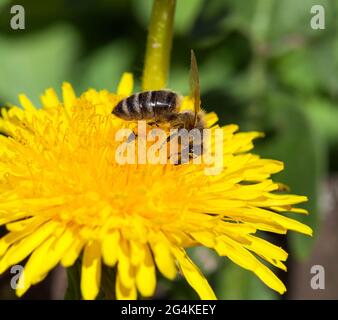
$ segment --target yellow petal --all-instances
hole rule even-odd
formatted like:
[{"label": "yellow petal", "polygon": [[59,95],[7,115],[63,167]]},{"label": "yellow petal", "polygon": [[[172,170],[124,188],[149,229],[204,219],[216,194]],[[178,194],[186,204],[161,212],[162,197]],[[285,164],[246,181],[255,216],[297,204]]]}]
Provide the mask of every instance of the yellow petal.
[{"label": "yellow petal", "polygon": [[296,231],[307,235],[312,236],[313,232],[311,228],[308,226],[296,220],[277,214],[274,214],[273,216],[273,220],[280,224],[284,227],[290,230]]},{"label": "yellow petal", "polygon": [[247,238],[251,241],[250,245],[245,245],[247,248],[263,256],[269,257],[269,258],[282,261],[286,261],[286,260],[288,256],[287,252],[280,247],[278,247],[271,243],[263,239],[261,239],[257,237],[251,236],[247,236]]},{"label": "yellow petal", "polygon": [[25,266],[24,271],[21,275],[16,292],[16,294],[20,297],[28,290],[30,286],[35,284],[43,280],[47,276],[48,272],[56,266],[60,260],[63,253],[67,248],[69,244],[69,231],[62,228],[58,228],[54,233],[54,235],[45,241],[33,252]]},{"label": "yellow petal", "polygon": [[[32,233],[40,226],[46,221],[42,220],[38,219],[40,220],[35,220],[28,224],[25,224],[25,227],[21,229],[9,232],[5,236],[0,239],[0,256],[1,256],[5,253],[9,246],[25,237],[26,236]],[[11,224],[10,224],[6,226],[10,228],[7,229],[10,229]]]},{"label": "yellow petal", "polygon": [[124,239],[122,237],[120,240],[119,252],[117,270],[118,275],[122,285],[126,288],[130,288],[133,285],[134,281],[134,270],[131,264],[130,251],[129,243]]},{"label": "yellow petal", "polygon": [[255,270],[255,274],[267,285],[274,290],[280,293],[280,294],[284,294],[286,292],[286,288],[284,284],[282,282],[269,268],[262,264],[261,264],[259,268]]},{"label": "yellow petal", "polygon": [[48,108],[55,107],[60,104],[60,102],[56,93],[54,89],[50,88],[45,91],[45,92],[41,97],[41,101],[44,107]]},{"label": "yellow petal", "polygon": [[272,259],[265,256],[259,255],[261,257],[274,266],[284,271],[287,271],[287,269],[286,265],[282,262],[281,261]]},{"label": "yellow petal", "polygon": [[214,242],[214,237],[212,233],[210,232],[205,231],[202,231],[198,232],[193,232],[192,235],[198,242],[205,246],[213,248],[211,247],[213,247],[215,243]]},{"label": "yellow petal", "polygon": [[154,264],[152,256],[150,251],[147,245],[143,245],[144,256],[144,260],[140,262],[140,264],[137,271],[136,278],[136,284],[139,291],[144,297],[150,297],[154,294],[156,287],[156,273]]},{"label": "yellow petal", "polygon": [[58,224],[52,222],[48,222],[43,225],[35,231],[20,241],[16,243],[11,246],[3,257],[1,261],[4,261],[4,265],[2,265],[0,269],[0,273],[4,271],[3,268],[7,269],[9,265],[14,265],[16,264],[25,258],[37,247],[47,238],[49,237],[54,230]]},{"label": "yellow petal", "polygon": [[184,276],[188,282],[193,288],[197,293],[201,299],[206,300],[215,300],[216,297],[212,289],[206,279],[201,272],[197,267],[190,259],[182,249],[172,248],[173,253],[178,261],[181,269]]},{"label": "yellow petal", "polygon": [[172,255],[168,246],[162,242],[156,242],[152,244],[152,249],[157,267],[162,274],[167,278],[171,280],[173,280],[176,276],[177,271],[174,259]]},{"label": "yellow petal", "polygon": [[66,109],[68,109],[73,106],[74,101],[76,100],[76,96],[74,91],[70,83],[66,82],[64,82],[62,86],[62,91],[64,106],[65,104]]},{"label": "yellow petal", "polygon": [[55,239],[52,237],[45,241],[42,245],[36,249],[34,251],[26,264],[23,272],[20,278],[16,292],[16,294],[20,297],[27,291],[32,284],[38,282],[35,280],[40,278],[41,274],[46,274],[46,271],[50,271],[45,267],[45,261],[49,255],[49,249],[51,245]]},{"label": "yellow petal", "polygon": [[133,266],[138,267],[144,261],[145,257],[145,252],[143,244],[141,242],[137,241],[130,240],[129,242],[130,244],[130,261]]},{"label": "yellow petal", "polygon": [[104,238],[102,245],[102,253],[103,259],[105,264],[111,267],[115,265],[118,257],[118,251],[119,237],[120,239],[119,234],[116,230],[112,232],[107,234]]},{"label": "yellow petal", "polygon": [[81,281],[81,290],[83,298],[87,300],[94,300],[99,292],[101,276],[101,250],[99,242],[94,240],[87,244],[84,250],[83,260],[82,264]]},{"label": "yellow petal", "polygon": [[123,73],[122,77],[118,85],[117,92],[118,95],[123,95],[128,96],[132,94],[133,90],[133,77],[132,73],[128,73],[126,72],[124,73]]},{"label": "yellow petal", "polygon": [[233,240],[227,237],[223,236],[217,239],[217,243],[215,247],[216,252],[221,256],[225,256],[243,268],[253,271],[259,267],[259,261],[254,257],[255,256],[239,244]]},{"label": "yellow petal", "polygon": [[116,293],[116,299],[121,300],[136,300],[137,298],[137,294],[136,287],[134,283],[131,283],[130,287],[125,287],[121,281],[119,274],[117,274],[116,279],[115,289]]},{"label": "yellow petal", "polygon": [[70,246],[65,253],[61,261],[61,264],[65,267],[69,267],[73,265],[78,257],[79,257],[81,251],[84,245],[84,240],[79,238],[75,238]]},{"label": "yellow petal", "polygon": [[255,256],[240,245],[231,239],[225,236],[221,236],[218,240],[217,244],[215,248],[218,253],[222,255],[226,256],[234,262],[244,268],[250,270],[256,274],[263,282],[271,288],[277,291],[281,294],[287,290],[284,285],[272,271],[258,260]]},{"label": "yellow petal", "polygon": [[37,110],[36,109],[33,104],[28,98],[26,95],[22,94],[20,94],[19,97],[19,101],[20,103],[27,112],[33,113]]}]

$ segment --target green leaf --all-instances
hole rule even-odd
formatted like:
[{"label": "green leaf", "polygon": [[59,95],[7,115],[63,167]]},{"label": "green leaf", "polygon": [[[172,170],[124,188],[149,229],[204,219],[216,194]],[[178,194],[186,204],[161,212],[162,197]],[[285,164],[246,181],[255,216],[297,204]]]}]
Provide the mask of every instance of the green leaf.
[{"label": "green leaf", "polygon": [[329,100],[315,96],[308,99],[304,99],[305,110],[312,122],[315,127],[317,132],[331,145],[337,144],[338,130],[337,120],[338,118],[338,105],[333,103]]},{"label": "green leaf", "polygon": [[142,24],[144,28],[147,28],[149,20],[150,20],[152,5],[152,1],[146,1],[132,0],[132,6],[131,8],[133,13],[136,17],[137,20]]},{"label": "green leaf", "polygon": [[190,31],[196,19],[198,14],[200,11],[202,7],[202,0],[192,0],[186,1],[178,0],[177,2],[176,9],[175,22],[174,27],[175,33],[182,34],[184,34]]},{"label": "green leaf", "polygon": [[[285,0],[281,1],[275,0],[258,0],[246,1],[228,0],[225,5],[229,7],[231,15],[229,18],[231,23],[242,29],[250,32],[252,37],[262,39],[262,35],[267,40],[272,40],[291,35],[295,33],[304,35],[321,36],[328,30],[333,28],[335,19],[336,6],[333,1],[325,0],[320,1],[320,3],[316,0]],[[311,13],[311,6],[321,4],[325,10],[325,18],[327,30],[313,30],[310,25],[311,18],[315,15]],[[266,34],[261,34],[262,30]]]},{"label": "green leaf", "polygon": [[78,69],[79,71],[75,73],[79,75],[74,81],[74,82],[78,83],[77,89],[81,92],[89,88],[115,90],[123,72],[130,71],[134,71],[130,69],[134,55],[133,47],[129,42],[123,41],[117,41],[97,50],[91,56],[80,62]]},{"label": "green leaf", "polygon": [[249,271],[242,268],[228,260],[227,260],[214,277],[215,283],[214,289],[218,299],[231,300],[268,300],[275,299],[278,297],[276,293],[265,285],[255,274]]},{"label": "green leaf", "polygon": [[338,83],[337,77],[338,69],[338,36],[331,36],[313,42],[313,43],[293,51],[274,61],[275,65],[275,71],[282,83],[284,85],[301,94],[310,95],[324,91],[333,96],[336,94]]},{"label": "green leaf", "polygon": [[[211,51],[204,60],[200,59],[197,53],[197,58],[199,66],[199,71],[202,94],[210,90],[221,89],[225,89],[225,81],[230,81],[230,76],[234,71],[237,62],[231,51],[232,50],[225,45]],[[185,63],[172,66],[170,74],[170,88],[185,95],[189,95],[189,56],[187,53]],[[223,61],[220,65],[219,61]]]},{"label": "green leaf", "polygon": [[0,9],[5,6],[9,3],[9,0],[0,0]]},{"label": "green leaf", "polygon": [[58,25],[38,33],[25,36],[21,38],[7,38],[0,35],[0,71],[1,75],[0,80],[0,97],[2,101],[7,102],[16,103],[18,93],[25,93],[31,98],[33,102],[37,103],[40,95],[46,88],[50,87],[59,88],[62,82],[69,79],[69,72],[74,62],[76,56],[79,42],[77,34],[71,27],[64,25]]},{"label": "green leaf", "polygon": [[320,83],[320,88],[326,92],[333,97],[337,94],[338,80],[337,76],[338,72],[338,35],[336,32],[333,37],[328,37],[322,41],[315,44],[311,47],[307,49],[312,52],[312,68],[309,70],[317,76]]},{"label": "green leaf", "polygon": [[[332,28],[336,19],[336,6],[333,1],[325,0],[318,1],[316,0],[300,0],[296,1],[292,0],[285,0],[281,1],[275,0],[275,6],[272,12],[270,31],[270,38],[279,38],[293,34],[300,34],[304,36],[321,37]],[[318,4],[323,6],[325,11],[325,18],[326,30],[316,30],[312,29],[310,24],[312,16],[316,15],[311,13],[311,7]],[[266,2],[270,0],[262,0]]]},{"label": "green leaf", "polygon": [[[214,0],[204,7],[199,18],[199,26],[195,27],[204,35],[206,41],[210,41],[211,38],[223,38],[231,30],[236,30],[245,35],[250,39],[257,50],[266,54],[275,54],[279,52],[284,52],[296,47],[302,46],[310,39],[316,38],[320,39],[336,30],[337,3],[333,1],[323,0],[319,3],[315,0],[285,0],[281,1],[275,0],[253,0],[247,1],[229,0],[225,1],[221,0]],[[311,13],[312,5],[322,5],[325,10],[325,30],[316,30],[312,29],[310,24],[311,18],[315,15]]]},{"label": "green leaf", "polygon": [[282,83],[283,84],[301,93],[309,94],[316,90],[320,86],[320,82],[318,76],[315,72],[310,72],[311,70],[314,71],[316,67],[312,58],[312,53],[304,48],[293,52],[284,56],[284,57],[280,59],[276,67],[277,73]]}]

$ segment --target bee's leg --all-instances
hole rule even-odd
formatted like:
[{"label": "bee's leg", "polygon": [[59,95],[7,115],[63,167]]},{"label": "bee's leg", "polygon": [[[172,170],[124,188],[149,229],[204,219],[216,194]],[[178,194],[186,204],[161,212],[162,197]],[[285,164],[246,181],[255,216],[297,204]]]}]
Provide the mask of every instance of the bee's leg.
[{"label": "bee's leg", "polygon": [[171,139],[175,137],[177,134],[178,136],[178,132],[173,132],[175,133],[170,134],[167,138],[166,142],[169,143]]},{"label": "bee's leg", "polygon": [[169,154],[171,155],[167,158],[169,159],[174,156],[177,156],[177,162],[173,164],[178,165],[184,164],[189,162],[189,159],[191,159],[190,153],[186,147],[185,149],[181,150],[181,151],[174,154]]},{"label": "bee's leg", "polygon": [[192,152],[189,152],[189,160],[191,160],[197,157],[197,155]]},{"label": "bee's leg", "polygon": [[182,163],[182,158],[180,153],[177,155],[179,155],[177,163],[174,165],[181,165]]},{"label": "bee's leg", "polygon": [[[180,165],[182,163],[182,159],[181,154],[182,153],[178,152],[174,154],[170,154],[168,158],[169,159],[170,159],[174,156],[177,156],[177,162],[173,164],[176,165]],[[169,135],[167,138],[165,143],[162,144],[169,143],[170,143],[171,139],[178,135],[178,132],[174,132],[170,134]]]},{"label": "bee's leg", "polygon": [[172,135],[169,135],[166,140],[166,143],[169,143],[172,137]]},{"label": "bee's leg", "polygon": [[197,146],[196,147],[198,148],[194,148],[194,145],[195,144],[191,143],[189,145],[189,158],[192,159],[197,158],[197,157],[202,155],[203,153],[203,143]]},{"label": "bee's leg", "polygon": [[174,163],[174,165],[178,165],[182,164],[182,160],[181,153],[177,153],[175,154],[170,155],[167,159],[169,159],[167,160],[172,159],[170,158],[175,155],[179,156],[177,158],[177,163]]},{"label": "bee's leg", "polygon": [[159,127],[159,123],[155,121],[152,121],[147,123],[149,126],[154,126]]},{"label": "bee's leg", "polygon": [[195,158],[196,156],[194,150],[195,152],[194,147],[192,143],[189,143],[189,158],[190,160]]},{"label": "bee's leg", "polygon": [[136,141],[137,135],[138,137],[137,132],[136,134],[133,130],[133,133],[130,134],[127,140],[127,143],[130,143],[134,141],[135,139]]}]

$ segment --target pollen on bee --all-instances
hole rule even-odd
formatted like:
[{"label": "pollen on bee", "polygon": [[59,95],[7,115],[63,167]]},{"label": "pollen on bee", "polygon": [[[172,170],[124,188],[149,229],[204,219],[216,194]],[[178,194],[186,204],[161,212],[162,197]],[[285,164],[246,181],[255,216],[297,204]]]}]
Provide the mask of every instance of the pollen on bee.
[{"label": "pollen on bee", "polygon": [[115,159],[117,163],[121,165],[132,164],[154,164],[185,165],[189,164],[204,165],[206,175],[218,175],[223,169],[223,130],[219,129],[208,129],[200,130],[195,128],[189,131],[186,129],[174,129],[152,128],[148,126],[146,120],[138,121],[136,128],[132,129],[128,128],[124,128],[117,131],[115,138],[119,143],[115,151]]}]

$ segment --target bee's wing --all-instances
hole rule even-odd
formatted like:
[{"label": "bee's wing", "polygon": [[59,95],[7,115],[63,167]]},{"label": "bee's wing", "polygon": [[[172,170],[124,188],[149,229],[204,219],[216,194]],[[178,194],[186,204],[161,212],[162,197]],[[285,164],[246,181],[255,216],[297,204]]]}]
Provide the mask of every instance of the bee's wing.
[{"label": "bee's wing", "polygon": [[196,58],[193,50],[191,50],[191,56],[190,77],[190,96],[194,99],[195,125],[197,121],[197,115],[200,110],[200,103],[201,105],[200,96],[200,89],[199,76]]}]

